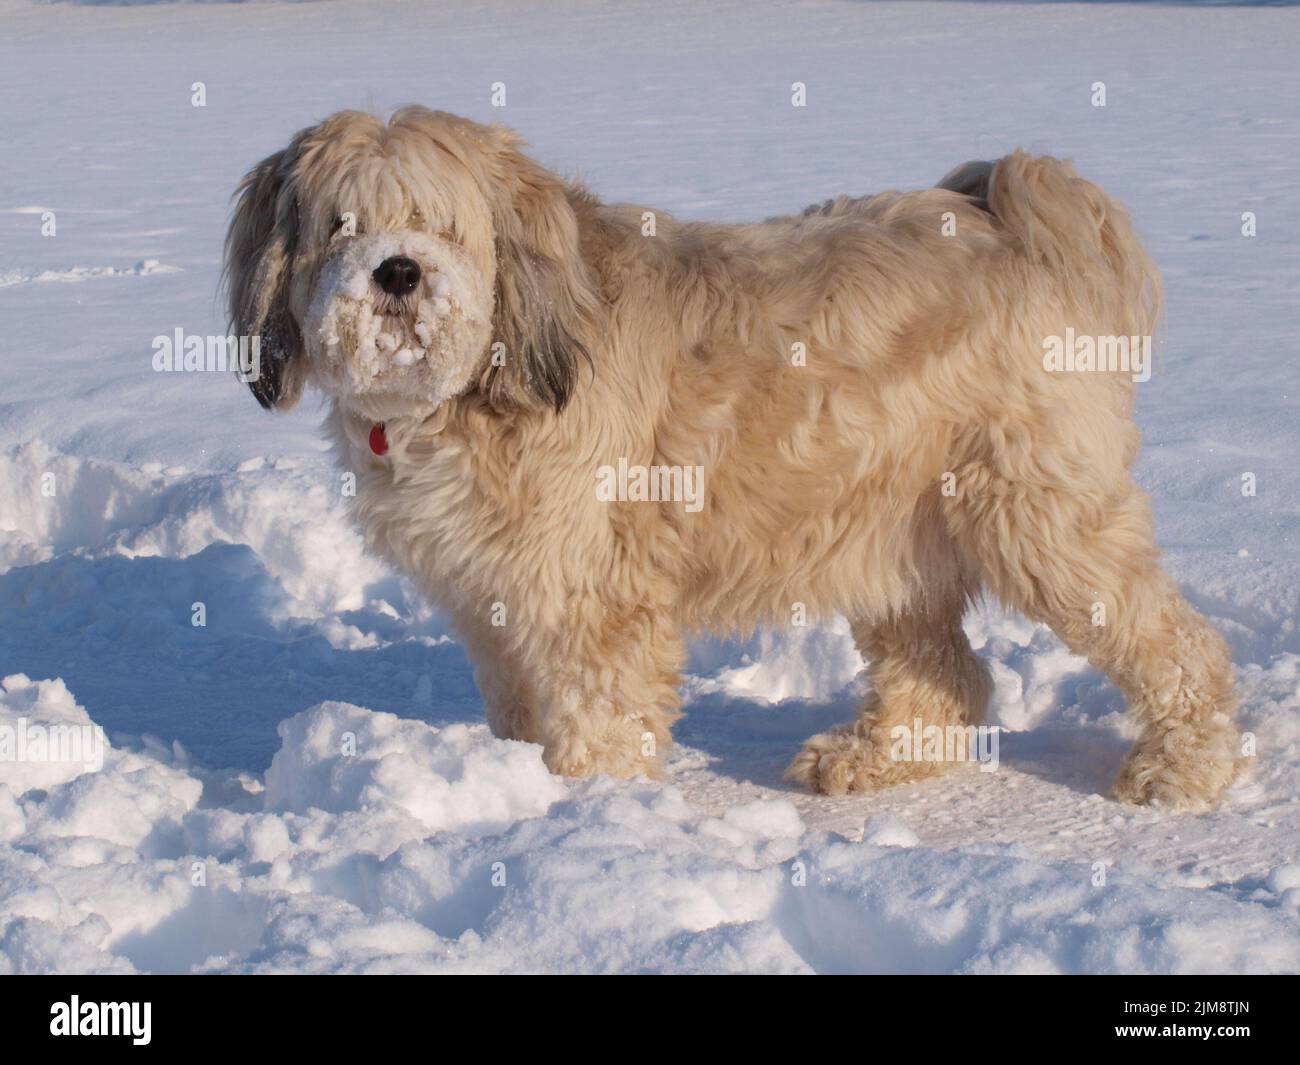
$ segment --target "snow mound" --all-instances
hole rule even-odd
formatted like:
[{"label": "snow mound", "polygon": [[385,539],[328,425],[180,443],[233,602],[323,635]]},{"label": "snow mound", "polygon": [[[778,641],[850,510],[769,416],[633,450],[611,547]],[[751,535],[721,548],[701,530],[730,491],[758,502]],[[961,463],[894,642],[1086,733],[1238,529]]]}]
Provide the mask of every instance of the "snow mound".
[{"label": "snow mound", "polygon": [[565,793],[562,783],[543,766],[538,746],[491,738],[485,726],[454,725],[440,730],[423,723],[336,702],[322,704],[281,723],[278,730],[283,744],[266,775],[266,809],[304,813],[316,809],[337,813],[394,807],[408,813],[427,831],[486,831],[523,818],[539,816]]},{"label": "snow mound", "polygon": [[701,695],[717,693],[773,704],[789,699],[829,699],[855,680],[863,665],[844,618],[837,618],[825,625],[803,625],[784,630],[762,628],[745,641],[700,640],[692,649],[690,692]]},{"label": "snow mound", "polygon": [[886,815],[879,815],[869,819],[864,826],[862,842],[870,845],[900,847],[910,847],[918,845],[920,841],[914,832],[902,821],[898,818]]},{"label": "snow mound", "polygon": [[72,551],[88,556],[188,558],[215,543],[249,545],[293,601],[291,613],[310,617],[356,609],[365,603],[357,590],[387,579],[387,571],[364,552],[360,536],[345,515],[341,475],[326,469],[301,469],[296,462],[249,462],[236,471],[195,474],[180,466],[166,468],[154,463],[139,468],[63,454],[38,439],[0,452],[0,572]]},{"label": "snow mound", "polygon": [[1122,870],[1099,871],[1099,864],[1041,863],[1017,856],[1012,848],[984,848],[946,852],[923,848],[884,848],[829,842],[814,851],[809,890],[792,894],[786,933],[825,972],[884,973],[1177,973],[1294,972],[1300,961],[1299,922],[1273,898],[1244,906],[1224,893],[1160,887]]},{"label": "snow mound", "polygon": [[108,745],[103,735],[83,708],[79,706],[61,680],[34,682],[21,673],[0,678],[0,763],[3,767],[0,782],[11,794],[21,795],[31,790],[63,784],[102,767]]}]

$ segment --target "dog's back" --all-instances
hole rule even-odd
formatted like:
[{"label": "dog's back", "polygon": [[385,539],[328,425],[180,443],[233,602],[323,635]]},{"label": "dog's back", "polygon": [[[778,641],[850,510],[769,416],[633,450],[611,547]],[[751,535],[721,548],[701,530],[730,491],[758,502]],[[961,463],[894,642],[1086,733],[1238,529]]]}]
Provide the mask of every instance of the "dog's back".
[{"label": "dog's back", "polygon": [[798,215],[738,226],[662,223],[657,239],[634,244],[646,274],[619,302],[613,317],[634,326],[656,321],[652,308],[674,307],[675,336],[618,333],[621,341],[646,353],[646,380],[667,382],[656,433],[657,460],[673,466],[705,463],[709,515],[666,512],[665,520],[679,528],[686,565],[684,616],[693,626],[730,628],[785,619],[795,601],[817,616],[839,611],[858,617],[900,609],[933,572],[945,474],[984,460],[990,448],[987,426],[1007,421],[1042,434],[1024,446],[1077,447],[1077,436],[1101,433],[1088,448],[1098,481],[1119,479],[1136,451],[1137,437],[1128,420],[1134,383],[1130,373],[1045,374],[1043,339],[1072,329],[1081,335],[1147,336],[1159,307],[1159,280],[1120,208],[1063,162],[1018,153],[995,163],[966,163],[932,190],[829,200]]}]

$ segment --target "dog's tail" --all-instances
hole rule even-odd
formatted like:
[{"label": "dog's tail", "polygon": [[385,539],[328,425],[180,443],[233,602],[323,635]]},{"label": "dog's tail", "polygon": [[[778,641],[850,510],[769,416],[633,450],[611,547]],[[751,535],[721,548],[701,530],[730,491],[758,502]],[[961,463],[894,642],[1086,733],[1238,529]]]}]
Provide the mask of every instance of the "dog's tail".
[{"label": "dog's tail", "polygon": [[1159,273],[1137,237],[1125,210],[1094,184],[1079,177],[1070,163],[1050,157],[1034,157],[1020,150],[995,162],[971,162],[954,169],[938,186],[969,196],[1018,238],[1028,257],[1048,267],[1074,298],[1101,313],[1115,335],[1153,335],[1162,310],[1162,288]]}]

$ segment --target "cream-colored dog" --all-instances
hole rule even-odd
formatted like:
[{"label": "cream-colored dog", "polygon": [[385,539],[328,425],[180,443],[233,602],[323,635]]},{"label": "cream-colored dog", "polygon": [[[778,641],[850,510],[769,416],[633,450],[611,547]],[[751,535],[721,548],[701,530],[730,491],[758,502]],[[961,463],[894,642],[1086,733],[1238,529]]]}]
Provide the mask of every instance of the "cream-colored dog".
[{"label": "cream-colored dog", "polygon": [[655,773],[677,711],[684,634],[847,614],[874,687],[855,723],[809,739],[789,774],[830,795],[866,790],[936,772],[945,763],[891,758],[893,726],[967,726],[983,720],[990,680],[962,631],[963,610],[981,589],[1046,624],[1122,689],[1142,731],[1115,784],[1120,799],[1198,809],[1213,803],[1233,779],[1237,751],[1231,666],[1225,644],[1160,569],[1147,500],[1128,475],[1140,441],[1130,415],[1144,347],[1159,314],[1159,278],[1118,205],[1060,161],[1018,154],[958,169],[933,190],[833,200],[796,216],[747,225],[685,223],[638,206],[609,205],[532,161],[509,130],[411,106],[388,121],[348,111],[301,132],[243,180],[225,254],[235,332],[262,338],[261,376],[250,385],[264,406],[289,407],[310,382],[332,398],[330,425],[342,464],[357,475],[355,511],[368,542],[450,612],[474,659],[491,726],[498,735],[542,744],[550,769],[569,775]]}]

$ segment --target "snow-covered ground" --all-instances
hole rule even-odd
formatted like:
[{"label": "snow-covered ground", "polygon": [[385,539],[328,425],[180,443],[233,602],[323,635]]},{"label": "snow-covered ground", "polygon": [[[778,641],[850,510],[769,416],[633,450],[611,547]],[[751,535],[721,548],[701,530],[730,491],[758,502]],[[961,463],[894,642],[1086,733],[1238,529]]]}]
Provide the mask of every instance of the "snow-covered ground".
[{"label": "snow-covered ground", "polygon": [[[0,0],[0,678],[0,724],[102,725],[110,744],[83,765],[0,762],[0,971],[1300,971],[1300,417],[1300,66],[1300,10],[1283,6],[687,2],[259,5],[47,6]],[[545,773],[538,748],[492,738],[460,643],[403,581],[361,553],[319,434],[319,407],[272,418],[226,375],[153,373],[154,337],[224,332],[216,280],[230,194],[240,174],[300,127],[344,106],[382,110],[412,100],[519,128],[545,163],[585,177],[604,197],[653,203],[687,217],[758,218],[835,195],[931,184],[957,162],[1023,147],[1068,156],[1130,206],[1168,281],[1169,319],[1163,363],[1140,392],[1141,480],[1153,494],[1171,572],[1233,643],[1258,765],[1219,812],[1197,818],[1119,806],[1104,796],[1130,737],[1118,692],[1044,630],[986,605],[967,624],[997,678],[994,718],[1004,726],[998,772],[965,771],[879,795],[828,801],[782,784],[779,773],[807,735],[853,715],[860,666],[844,626],[695,647],[667,783],[565,782]],[[807,83],[807,108],[789,104],[794,81]],[[491,107],[492,83],[506,83],[506,107]]]}]

